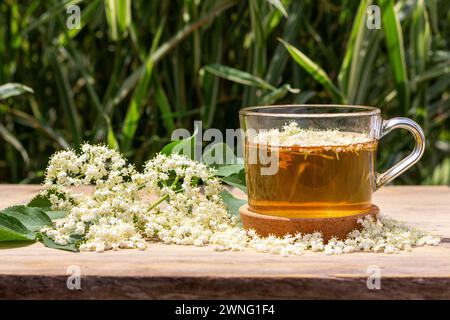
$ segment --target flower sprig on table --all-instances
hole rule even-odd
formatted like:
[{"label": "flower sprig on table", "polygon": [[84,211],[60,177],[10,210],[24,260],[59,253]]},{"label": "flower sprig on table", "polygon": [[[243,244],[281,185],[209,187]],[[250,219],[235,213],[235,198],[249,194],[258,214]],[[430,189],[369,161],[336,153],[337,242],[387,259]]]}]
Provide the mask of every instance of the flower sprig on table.
[{"label": "flower sprig on table", "polygon": [[[119,153],[104,146],[92,146],[87,144],[82,146],[82,152],[79,156],[72,151],[65,151],[55,154],[50,160],[45,181],[43,195],[48,196],[54,210],[65,209],[69,211],[68,217],[55,222],[54,226],[47,226],[41,231],[59,245],[69,244],[73,235],[82,236],[84,241],[80,244],[80,250],[94,250],[100,252],[111,249],[128,248],[144,249],[146,245],[145,239],[157,240],[167,243],[203,245],[214,242],[211,227],[216,230],[215,237],[222,230],[238,227],[234,217],[230,217],[220,195],[222,188],[220,181],[215,175],[213,170],[202,163],[194,161],[182,155],[176,154],[167,155],[159,154],[145,164],[143,172],[137,172]],[[81,185],[93,185],[93,192],[81,195],[73,195],[69,188]]]},{"label": "flower sprig on table", "polygon": [[[100,252],[125,248],[145,249],[151,240],[170,244],[204,246],[213,245],[217,251],[238,251],[248,249],[285,256],[300,255],[306,251],[319,251],[328,254],[339,254],[360,251],[393,253],[410,249],[415,246],[438,245],[440,238],[384,216],[374,220],[370,217],[361,220],[362,230],[355,230],[344,240],[332,239],[325,244],[320,233],[288,235],[281,238],[273,236],[262,238],[252,230],[247,231],[240,226],[237,216],[230,214],[234,199],[225,193],[221,180],[235,185],[238,174],[237,170],[224,167],[214,169],[180,154],[159,154],[146,163],[141,173],[119,153],[105,146],[84,144],[79,154],[71,150],[60,151],[50,158],[41,195],[24,208],[14,207],[4,210],[5,216],[0,215],[0,242],[2,235],[2,218],[11,216],[11,219],[22,218],[16,211],[25,210],[28,217],[41,217],[34,235],[30,233],[26,236],[28,240],[39,239],[47,246],[68,250],[83,250]],[[80,186],[92,186],[88,192],[76,193]],[[56,219],[45,218],[46,213]],[[25,230],[28,219],[23,221]]]}]

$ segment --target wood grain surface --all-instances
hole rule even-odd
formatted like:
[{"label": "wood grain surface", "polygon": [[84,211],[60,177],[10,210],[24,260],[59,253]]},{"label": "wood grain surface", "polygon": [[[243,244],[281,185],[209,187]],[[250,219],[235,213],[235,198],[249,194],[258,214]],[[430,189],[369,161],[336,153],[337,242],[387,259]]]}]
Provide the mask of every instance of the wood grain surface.
[{"label": "wood grain surface", "polygon": [[[9,243],[0,244],[0,298],[35,299],[181,299],[185,298],[198,299],[359,299],[426,299],[431,298],[450,299],[450,187],[420,187],[386,187],[375,194],[374,202],[380,207],[382,213],[443,236],[443,242],[440,246],[416,248],[411,252],[396,254],[355,253],[338,256],[327,256],[321,253],[307,253],[302,256],[285,257],[248,251],[240,252],[215,252],[212,247],[202,247],[150,244],[146,251],[122,250],[117,252],[93,253],[87,252],[73,253],[49,249],[38,243],[28,245]],[[0,185],[0,209],[13,204],[24,204],[39,190],[39,186]],[[366,285],[369,265],[381,268],[381,290],[369,290]],[[68,269],[72,266],[78,267],[81,274],[81,290],[69,290],[66,283],[69,276]]]}]

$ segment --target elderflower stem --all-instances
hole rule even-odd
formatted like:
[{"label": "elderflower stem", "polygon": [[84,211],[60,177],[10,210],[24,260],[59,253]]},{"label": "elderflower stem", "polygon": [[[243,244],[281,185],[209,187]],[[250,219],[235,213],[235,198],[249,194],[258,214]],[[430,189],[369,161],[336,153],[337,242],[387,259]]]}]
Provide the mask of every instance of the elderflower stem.
[{"label": "elderflower stem", "polygon": [[166,194],[157,201],[152,204],[149,209],[149,211],[151,210],[160,204],[168,198],[169,196],[170,195]]},{"label": "elderflower stem", "polygon": [[170,189],[174,189],[172,188],[175,187],[180,178],[181,177],[177,175],[170,187]]},{"label": "elderflower stem", "polygon": [[[152,204],[151,205],[149,209],[150,210],[154,209],[157,206],[167,199],[169,196],[170,195],[166,194],[157,201]],[[178,181],[179,181],[181,177],[177,175],[176,177],[170,186],[170,190],[171,188],[173,191],[174,186],[175,188]],[[182,189],[175,191],[176,192],[182,191],[180,190]]]}]

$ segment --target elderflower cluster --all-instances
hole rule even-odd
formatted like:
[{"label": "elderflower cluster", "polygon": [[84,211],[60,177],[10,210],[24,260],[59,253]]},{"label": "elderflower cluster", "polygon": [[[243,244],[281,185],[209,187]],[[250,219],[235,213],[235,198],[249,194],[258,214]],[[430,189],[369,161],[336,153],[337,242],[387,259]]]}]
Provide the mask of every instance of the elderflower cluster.
[{"label": "elderflower cluster", "polygon": [[289,147],[295,146],[304,147],[322,147],[326,146],[330,147],[335,146],[352,146],[356,148],[362,144],[368,143],[374,141],[367,134],[352,132],[345,132],[334,129],[325,130],[308,128],[309,129],[300,128],[297,122],[292,121],[282,126],[281,130],[276,128],[272,129],[259,131],[256,135],[249,138],[252,143],[265,145]]},{"label": "elderflower cluster", "polygon": [[71,150],[66,150],[55,153],[49,161],[44,182],[44,190],[43,194],[49,196],[54,209],[58,210],[69,209],[79,202],[76,195],[73,194],[71,187],[94,184],[97,189],[101,189],[107,192],[123,188],[130,176],[136,173],[133,165],[129,165],[120,153],[103,145],[96,145],[84,144],[81,148],[81,154],[77,155],[75,151]]},{"label": "elderflower cluster", "polygon": [[[159,154],[145,164],[142,172],[138,172],[117,152],[101,145],[95,146],[84,144],[79,154],[70,150],[57,153],[50,159],[45,181],[43,194],[48,195],[53,208],[68,210],[68,216],[56,221],[53,226],[45,228],[41,231],[60,245],[68,245],[81,238],[80,250],[100,252],[125,248],[145,249],[149,240],[169,244],[202,246],[213,245],[217,251],[239,251],[247,249],[284,256],[300,255],[306,251],[323,252],[327,254],[338,254],[362,251],[394,253],[417,246],[440,244],[439,238],[381,215],[377,221],[368,216],[360,221],[363,230],[351,232],[345,240],[332,239],[325,244],[320,233],[288,235],[280,238],[275,236],[261,237],[253,230],[246,230],[241,227],[235,217],[230,215],[220,195],[223,189],[213,170],[205,165],[178,154],[168,155]],[[91,192],[76,194],[71,187],[91,186]]]},{"label": "elderflower cluster", "polygon": [[160,154],[145,164],[144,172],[133,177],[133,181],[143,183],[148,190],[159,198],[165,200],[165,204],[157,206],[153,204],[148,208],[148,212],[140,217],[143,225],[143,233],[148,238],[169,244],[192,245],[200,246],[210,244],[215,233],[219,233],[236,226],[236,221],[230,217],[220,195],[222,187],[220,182],[212,170],[202,163],[193,161],[184,156],[176,154],[169,156]]},{"label": "elderflower cluster", "polygon": [[[88,144],[84,144],[79,155],[71,150],[58,152],[50,159],[44,184],[43,194],[48,196],[54,210],[68,210],[69,214],[66,218],[56,221],[53,227],[46,227],[42,231],[59,245],[66,245],[70,243],[77,237],[82,237],[85,241],[80,245],[80,250],[94,250],[100,252],[111,249],[115,250],[119,248],[136,248],[143,249],[147,246],[134,221],[135,213],[146,209],[133,199],[137,198],[138,185],[131,183],[130,177],[136,174],[134,167],[128,164],[121,154],[102,145],[93,146]],[[74,194],[71,187],[79,187],[85,185],[93,185],[93,191],[88,194]]]}]

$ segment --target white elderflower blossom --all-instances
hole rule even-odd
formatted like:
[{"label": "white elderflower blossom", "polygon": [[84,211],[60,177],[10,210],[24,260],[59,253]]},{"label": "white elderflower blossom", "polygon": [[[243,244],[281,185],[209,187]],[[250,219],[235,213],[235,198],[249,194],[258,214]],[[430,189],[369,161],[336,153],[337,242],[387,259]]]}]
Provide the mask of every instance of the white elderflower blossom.
[{"label": "white elderflower blossom", "polygon": [[[101,145],[95,146],[84,144],[79,155],[71,150],[58,152],[50,159],[46,174],[43,194],[48,196],[53,208],[68,210],[68,215],[63,219],[56,221],[52,227],[46,227],[40,231],[60,245],[73,243],[73,237],[82,239],[80,250],[100,252],[125,248],[145,249],[149,240],[169,244],[203,246],[213,245],[217,251],[239,251],[247,249],[284,256],[300,255],[307,251],[322,252],[329,255],[337,255],[359,251],[393,253],[411,250],[413,246],[438,245],[441,239],[381,215],[376,221],[370,216],[360,220],[363,229],[352,231],[344,241],[334,238],[324,244],[321,233],[261,237],[253,230],[243,230],[235,217],[230,216],[220,195],[222,187],[213,170],[205,165],[178,154],[167,155],[159,154],[145,164],[143,172],[139,173],[117,152]],[[93,186],[91,194],[75,193],[71,188],[87,184]],[[291,133],[299,133],[295,125],[284,128]]]},{"label": "white elderflower blossom", "polygon": [[361,133],[343,132],[336,129],[323,130],[319,129],[306,129],[299,127],[298,122],[292,121],[282,126],[281,130],[279,129],[260,130],[255,136],[249,137],[252,142],[256,144],[268,145],[285,146],[289,147],[294,146],[324,146],[328,147],[335,146],[349,146],[349,148],[359,149],[366,143],[373,141],[367,134]]}]

